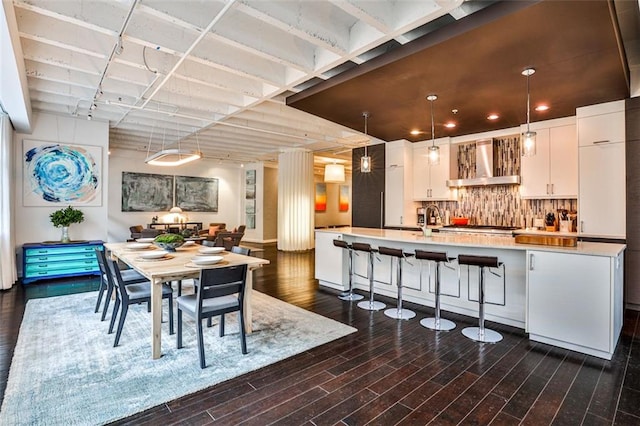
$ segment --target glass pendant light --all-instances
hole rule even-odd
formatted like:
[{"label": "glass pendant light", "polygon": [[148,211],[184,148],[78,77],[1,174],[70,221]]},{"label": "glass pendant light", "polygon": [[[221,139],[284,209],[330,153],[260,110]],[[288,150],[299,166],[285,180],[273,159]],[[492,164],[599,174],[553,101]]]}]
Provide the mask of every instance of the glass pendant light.
[{"label": "glass pendant light", "polygon": [[529,79],[531,75],[535,73],[535,68],[528,68],[522,71],[522,75],[527,77],[527,131],[522,133],[521,142],[521,152],[522,156],[528,157],[536,155],[536,132],[530,131],[530,92]]},{"label": "glass pendant light", "polygon": [[[372,169],[371,157],[368,154],[367,148],[368,144],[368,138],[364,148],[364,154],[361,158],[360,165],[360,173],[370,173]],[[368,135],[367,130],[367,126],[369,114],[368,112],[363,112],[363,116],[365,120],[364,129],[365,135]]]},{"label": "glass pendant light", "polygon": [[429,165],[438,165],[440,161],[439,147],[435,145],[435,134],[434,117],[433,102],[438,99],[436,95],[429,95],[426,99],[431,102],[431,128],[432,142],[432,146],[428,148],[428,153]]}]

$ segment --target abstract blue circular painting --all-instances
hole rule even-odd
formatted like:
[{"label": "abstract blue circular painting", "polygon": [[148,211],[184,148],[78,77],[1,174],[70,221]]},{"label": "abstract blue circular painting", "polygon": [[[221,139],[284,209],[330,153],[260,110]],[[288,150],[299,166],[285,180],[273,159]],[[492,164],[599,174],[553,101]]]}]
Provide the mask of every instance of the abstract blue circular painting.
[{"label": "abstract blue circular painting", "polygon": [[29,188],[25,187],[25,205],[27,205],[27,198],[39,198],[34,205],[46,205],[50,203],[60,203],[93,204],[99,194],[99,168],[96,162],[96,158],[88,150],[92,148],[99,151],[100,147],[87,147],[56,144],[43,144],[29,148],[25,140],[25,178],[29,184]]}]

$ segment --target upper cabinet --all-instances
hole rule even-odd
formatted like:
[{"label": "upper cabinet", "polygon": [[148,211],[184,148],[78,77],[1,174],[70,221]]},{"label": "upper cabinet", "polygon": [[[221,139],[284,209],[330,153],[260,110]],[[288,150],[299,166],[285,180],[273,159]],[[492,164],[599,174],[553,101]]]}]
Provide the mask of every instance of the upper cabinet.
[{"label": "upper cabinet", "polygon": [[576,113],[577,118],[579,146],[589,146],[601,144],[621,142],[625,142],[625,100],[612,102],[585,107],[577,108]]},{"label": "upper cabinet", "polygon": [[531,129],[537,133],[536,142],[536,156],[521,158],[521,180],[520,193],[523,198],[578,198],[578,147],[575,122],[575,118],[568,118],[541,122],[531,126]]},{"label": "upper cabinet", "polygon": [[584,236],[612,238],[626,238],[626,232],[625,124],[625,104],[623,100],[576,109],[577,114],[579,149],[579,195],[578,199],[579,233]]},{"label": "upper cabinet", "polygon": [[430,141],[426,141],[413,144],[413,199],[417,201],[425,201],[452,200],[452,192],[446,183],[450,178],[450,137],[436,139],[435,143],[440,149],[440,160],[438,165],[430,166],[428,159],[427,148],[433,143]]},{"label": "upper cabinet", "polygon": [[412,226],[417,226],[416,206],[413,201],[412,168],[413,170],[412,155],[412,144],[404,139],[396,141],[385,143],[386,168],[385,169],[385,226]]}]

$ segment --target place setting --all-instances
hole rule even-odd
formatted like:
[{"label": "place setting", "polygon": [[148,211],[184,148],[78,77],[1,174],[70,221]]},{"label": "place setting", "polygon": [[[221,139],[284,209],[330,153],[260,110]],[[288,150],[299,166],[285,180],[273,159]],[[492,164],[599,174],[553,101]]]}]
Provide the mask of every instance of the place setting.
[{"label": "place setting", "polygon": [[154,250],[152,251],[140,253],[136,260],[141,261],[149,262],[150,261],[158,261],[169,260],[175,257],[165,250]]},{"label": "place setting", "polygon": [[228,261],[224,260],[223,256],[217,255],[197,255],[192,257],[190,261],[184,265],[188,267],[199,268],[204,268],[215,265],[218,266],[229,263]]},{"label": "place setting", "polygon": [[204,255],[221,255],[226,254],[225,249],[224,247],[207,247],[205,246],[198,249],[198,252]]},{"label": "place setting", "polygon": [[155,250],[155,246],[150,242],[130,242],[132,243],[127,243],[125,247],[126,250],[136,251],[141,250]]}]

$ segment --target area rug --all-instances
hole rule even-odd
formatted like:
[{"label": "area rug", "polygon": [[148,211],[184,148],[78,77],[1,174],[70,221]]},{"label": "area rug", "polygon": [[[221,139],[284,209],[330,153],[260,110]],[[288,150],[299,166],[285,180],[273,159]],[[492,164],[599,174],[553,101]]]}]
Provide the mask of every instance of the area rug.
[{"label": "area rug", "polygon": [[[12,362],[6,392],[0,412],[0,425],[99,425],[122,418],[259,368],[352,333],[356,329],[254,291],[252,297],[254,332],[247,336],[248,355],[242,355],[238,333],[237,314],[226,315],[225,337],[219,338],[217,325],[204,330],[206,369],[199,368],[194,322],[185,316],[183,326],[183,349],[176,349],[175,335],[169,335],[167,322],[163,323],[162,358],[151,360],[150,333],[150,316],[145,305],[134,305],[130,307],[119,346],[113,347],[114,334],[107,334],[108,321],[102,322],[94,311],[97,292],[30,300],[27,304]],[[165,321],[167,317],[167,303],[163,300]]]}]

